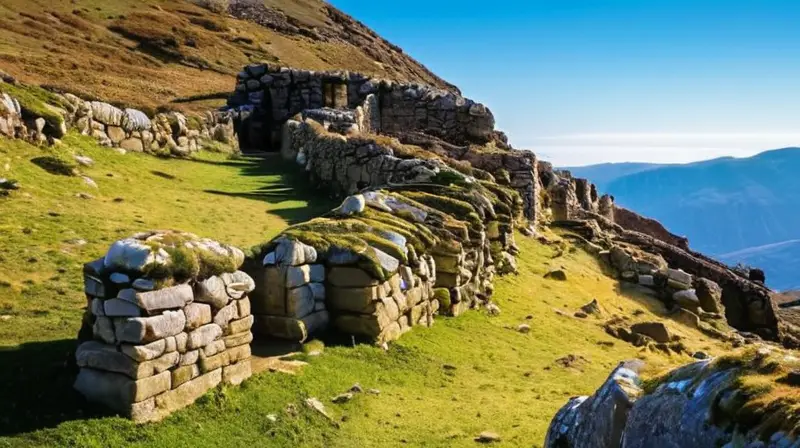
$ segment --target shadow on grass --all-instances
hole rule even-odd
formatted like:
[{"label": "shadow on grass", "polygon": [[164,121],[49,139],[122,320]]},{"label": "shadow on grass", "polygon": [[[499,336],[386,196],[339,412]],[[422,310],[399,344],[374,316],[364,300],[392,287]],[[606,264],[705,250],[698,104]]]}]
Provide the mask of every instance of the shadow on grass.
[{"label": "shadow on grass", "polygon": [[277,204],[289,201],[297,201],[304,202],[308,205],[302,207],[282,208],[272,208],[269,212],[284,219],[290,224],[296,224],[324,214],[337,204],[322,190],[313,187],[308,180],[307,174],[293,164],[285,162],[276,154],[265,158],[251,157],[245,157],[220,162],[203,160],[193,160],[198,163],[212,164],[240,168],[240,176],[279,176],[280,181],[268,184],[254,190],[244,191],[226,191],[210,189],[203,191],[213,194],[257,200],[272,204]]},{"label": "shadow on grass", "polygon": [[26,343],[16,347],[0,347],[0,418],[0,436],[8,436],[53,427],[65,421],[80,420],[112,415],[106,408],[87,403],[72,387],[77,371],[73,361],[77,341],[65,339],[43,342]]}]

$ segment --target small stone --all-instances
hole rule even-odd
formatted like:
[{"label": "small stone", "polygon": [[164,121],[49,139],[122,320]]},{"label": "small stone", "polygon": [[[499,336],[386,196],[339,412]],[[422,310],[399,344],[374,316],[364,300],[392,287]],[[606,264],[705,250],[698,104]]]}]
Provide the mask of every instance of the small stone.
[{"label": "small stone", "polygon": [[355,393],[363,393],[364,391],[360,384],[356,383],[351,387],[349,391]]},{"label": "small stone", "polygon": [[585,312],[579,311],[577,312],[575,312],[574,315],[577,318],[584,319],[588,318],[588,316]]},{"label": "small stone", "polygon": [[155,283],[152,279],[144,278],[140,278],[135,280],[132,284],[133,289],[144,292],[151,291],[155,288]]},{"label": "small stone", "polygon": [[266,417],[266,419],[273,423],[277,422],[278,418],[276,414],[267,414]]},{"label": "small stone", "polygon": [[521,324],[517,327],[517,331],[523,334],[526,334],[530,332],[531,330],[531,326],[527,324]]},{"label": "small stone", "polygon": [[375,395],[380,395],[380,390],[376,389],[368,389],[367,392],[368,394]]},{"label": "small stone", "polygon": [[496,316],[500,314],[501,312],[500,308],[494,303],[490,303],[486,305],[486,309],[489,315]]},{"label": "small stone", "polygon": [[364,196],[360,194],[356,195],[350,196],[343,201],[341,205],[336,211],[336,213],[345,216],[362,213],[364,211],[366,204]]},{"label": "small stone", "polygon": [[126,284],[130,283],[130,279],[128,275],[121,273],[116,272],[111,274],[109,278],[111,282],[116,284],[119,285]]},{"label": "small stone", "polygon": [[74,160],[79,164],[83,166],[91,166],[95,163],[94,162],[90,157],[78,155],[74,155]]},{"label": "small stone", "polygon": [[342,404],[352,400],[354,394],[350,392],[342,394],[341,394],[337,396],[332,399],[332,402],[336,404]]},{"label": "small stone", "polygon": [[710,356],[704,352],[700,351],[694,353],[693,358],[700,360],[710,359]]},{"label": "small stone", "polygon": [[93,188],[99,188],[95,181],[87,176],[81,176],[85,183],[89,186]]},{"label": "small stone", "polygon": [[501,437],[497,434],[493,432],[485,431],[475,438],[476,442],[485,444],[499,442],[501,441]]},{"label": "small stone", "polygon": [[645,322],[633,325],[631,328],[632,332],[650,337],[657,342],[662,343],[670,342],[671,338],[671,335],[667,327],[662,322]]}]

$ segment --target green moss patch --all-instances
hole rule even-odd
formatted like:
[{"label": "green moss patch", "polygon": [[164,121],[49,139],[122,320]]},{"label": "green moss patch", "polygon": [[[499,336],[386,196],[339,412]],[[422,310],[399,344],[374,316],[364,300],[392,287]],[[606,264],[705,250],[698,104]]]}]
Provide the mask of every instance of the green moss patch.
[{"label": "green moss patch", "polygon": [[5,93],[16,99],[20,104],[25,118],[30,118],[39,117],[44,118],[48,125],[54,128],[60,127],[64,121],[64,117],[47,105],[63,108],[63,103],[60,97],[53,93],[39,87],[33,86],[14,85],[6,83],[0,83],[0,92]]}]

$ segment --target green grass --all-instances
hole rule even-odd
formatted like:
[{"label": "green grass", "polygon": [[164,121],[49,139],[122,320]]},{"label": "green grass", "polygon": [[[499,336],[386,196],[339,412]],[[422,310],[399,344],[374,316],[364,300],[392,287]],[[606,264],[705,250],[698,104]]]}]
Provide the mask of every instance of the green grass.
[{"label": "green grass", "polygon": [[[498,317],[474,310],[456,318],[439,317],[432,329],[415,329],[385,351],[368,345],[351,347],[327,338],[321,356],[302,356],[309,364],[297,376],[264,372],[239,387],[213,390],[196,404],[156,424],[139,426],[86,403],[70,388],[74,373],[67,365],[86,301],[82,293],[81,264],[102,255],[113,241],[145,229],[174,228],[247,248],[266,241],[288,226],[321,214],[334,206],[306,189],[275,159],[264,161],[230,158],[220,153],[201,153],[196,160],[164,159],[138,154],[119,155],[87,138],[69,135],[57,149],[36,147],[16,141],[0,140],[0,176],[18,179],[21,187],[0,203],[0,359],[0,446],[332,446],[474,446],[473,437],[485,430],[497,431],[508,446],[540,445],[552,415],[573,395],[592,393],[619,361],[641,356],[656,370],[688,362],[689,358],[642,350],[607,336],[601,325],[614,315],[629,316],[641,311],[632,321],[664,319],[665,311],[657,300],[622,292],[594,258],[581,250],[563,250],[563,245],[546,245],[518,235],[520,274],[497,279],[495,298],[503,313]],[[31,160],[48,156],[68,161],[73,154],[87,155],[96,161],[92,167],[77,166],[78,176],[53,175]],[[692,329],[670,321],[674,333],[685,337],[690,348],[718,354],[724,347]],[[378,388],[381,395],[361,394],[347,404],[335,405],[329,400],[359,382],[365,389]],[[604,311],[603,318],[578,319],[569,316],[596,297]],[[314,396],[324,401],[337,425],[304,408],[303,399]],[[553,282],[542,277],[555,268],[566,270],[568,282]],[[570,354],[587,360],[576,367],[564,367],[555,361]],[[515,330],[522,322],[532,326],[528,335]],[[100,188],[92,188],[79,176],[90,176]],[[300,412],[293,417],[284,410],[293,403]],[[90,200],[78,197],[79,192],[94,196]],[[276,423],[266,416],[276,414]]]},{"label": "green grass", "polygon": [[[0,176],[17,180],[21,188],[0,202],[0,316],[11,316],[0,322],[0,347],[26,342],[74,338],[80,325],[80,310],[83,305],[81,264],[102,256],[112,242],[140,231],[158,229],[178,229],[245,248],[272,238],[291,223],[300,222],[329,209],[331,204],[311,198],[311,193],[289,187],[276,160],[258,161],[229,159],[224,154],[202,153],[194,160],[164,159],[132,153],[122,156],[109,149],[98,147],[91,139],[69,134],[61,147],[41,149],[18,141],[0,140]],[[90,187],[82,177],[54,174],[32,161],[57,159],[74,169],[72,154],[87,155],[96,161],[92,167],[78,167],[79,174],[93,179],[99,188]],[[81,193],[92,195],[92,200],[78,197]]]}]

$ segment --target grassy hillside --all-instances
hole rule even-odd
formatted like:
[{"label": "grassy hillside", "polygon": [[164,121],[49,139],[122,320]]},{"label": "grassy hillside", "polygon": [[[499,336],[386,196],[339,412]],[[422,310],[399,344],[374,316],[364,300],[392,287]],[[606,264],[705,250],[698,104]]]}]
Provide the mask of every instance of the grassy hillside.
[{"label": "grassy hillside", "polygon": [[[591,393],[620,360],[641,356],[654,369],[685,363],[689,357],[640,350],[607,335],[601,325],[616,314],[634,321],[666,319],[664,307],[656,300],[620,288],[590,254],[561,242],[548,245],[520,236],[520,274],[498,279],[495,298],[503,313],[493,317],[475,310],[457,318],[439,318],[432,329],[416,329],[386,351],[366,345],[351,347],[332,343],[296,375],[262,372],[240,387],[220,389],[206,395],[198,404],[181,411],[158,424],[138,426],[85,404],[71,388],[72,374],[64,365],[82,316],[80,264],[101,255],[113,240],[142,229],[172,227],[244,246],[265,240],[289,223],[318,214],[331,204],[308,201],[314,194],[302,190],[273,163],[226,159],[224,155],[204,153],[195,160],[165,160],[131,154],[123,156],[71,135],[55,151],[0,139],[1,176],[18,179],[21,188],[0,201],[0,366],[0,446],[335,446],[474,446],[473,438],[483,430],[497,431],[509,446],[539,446],[553,413],[572,395]],[[90,188],[81,177],[52,174],[40,167],[65,167],[74,152],[94,158],[95,165],[77,169],[97,182],[99,189]],[[724,347],[680,323],[668,323],[691,349],[717,354]],[[345,405],[332,404],[329,399],[356,384],[381,390],[379,395],[361,394]],[[604,310],[603,316],[578,319],[571,314],[596,297]],[[324,401],[335,424],[304,407],[303,401],[312,395]],[[552,268],[565,268],[569,280],[562,282],[542,278]],[[532,328],[527,335],[516,330],[523,322]],[[75,196],[81,192],[93,195],[90,200]]]},{"label": "grassy hillside", "polygon": [[[0,3],[0,68],[25,82],[46,85],[58,90],[150,111],[160,107],[185,110],[201,110],[224,103],[222,98],[234,89],[234,76],[248,63],[262,61],[315,70],[344,69],[374,74],[402,80],[420,81],[441,86],[448,85],[401,51],[383,40],[362,25],[319,0],[270,0],[265,2],[267,13],[276,20],[261,24],[201,8],[189,0],[143,0],[134,2],[118,0],[74,0],[70,1],[8,0]],[[172,101],[206,96],[218,99],[185,103]]]}]

